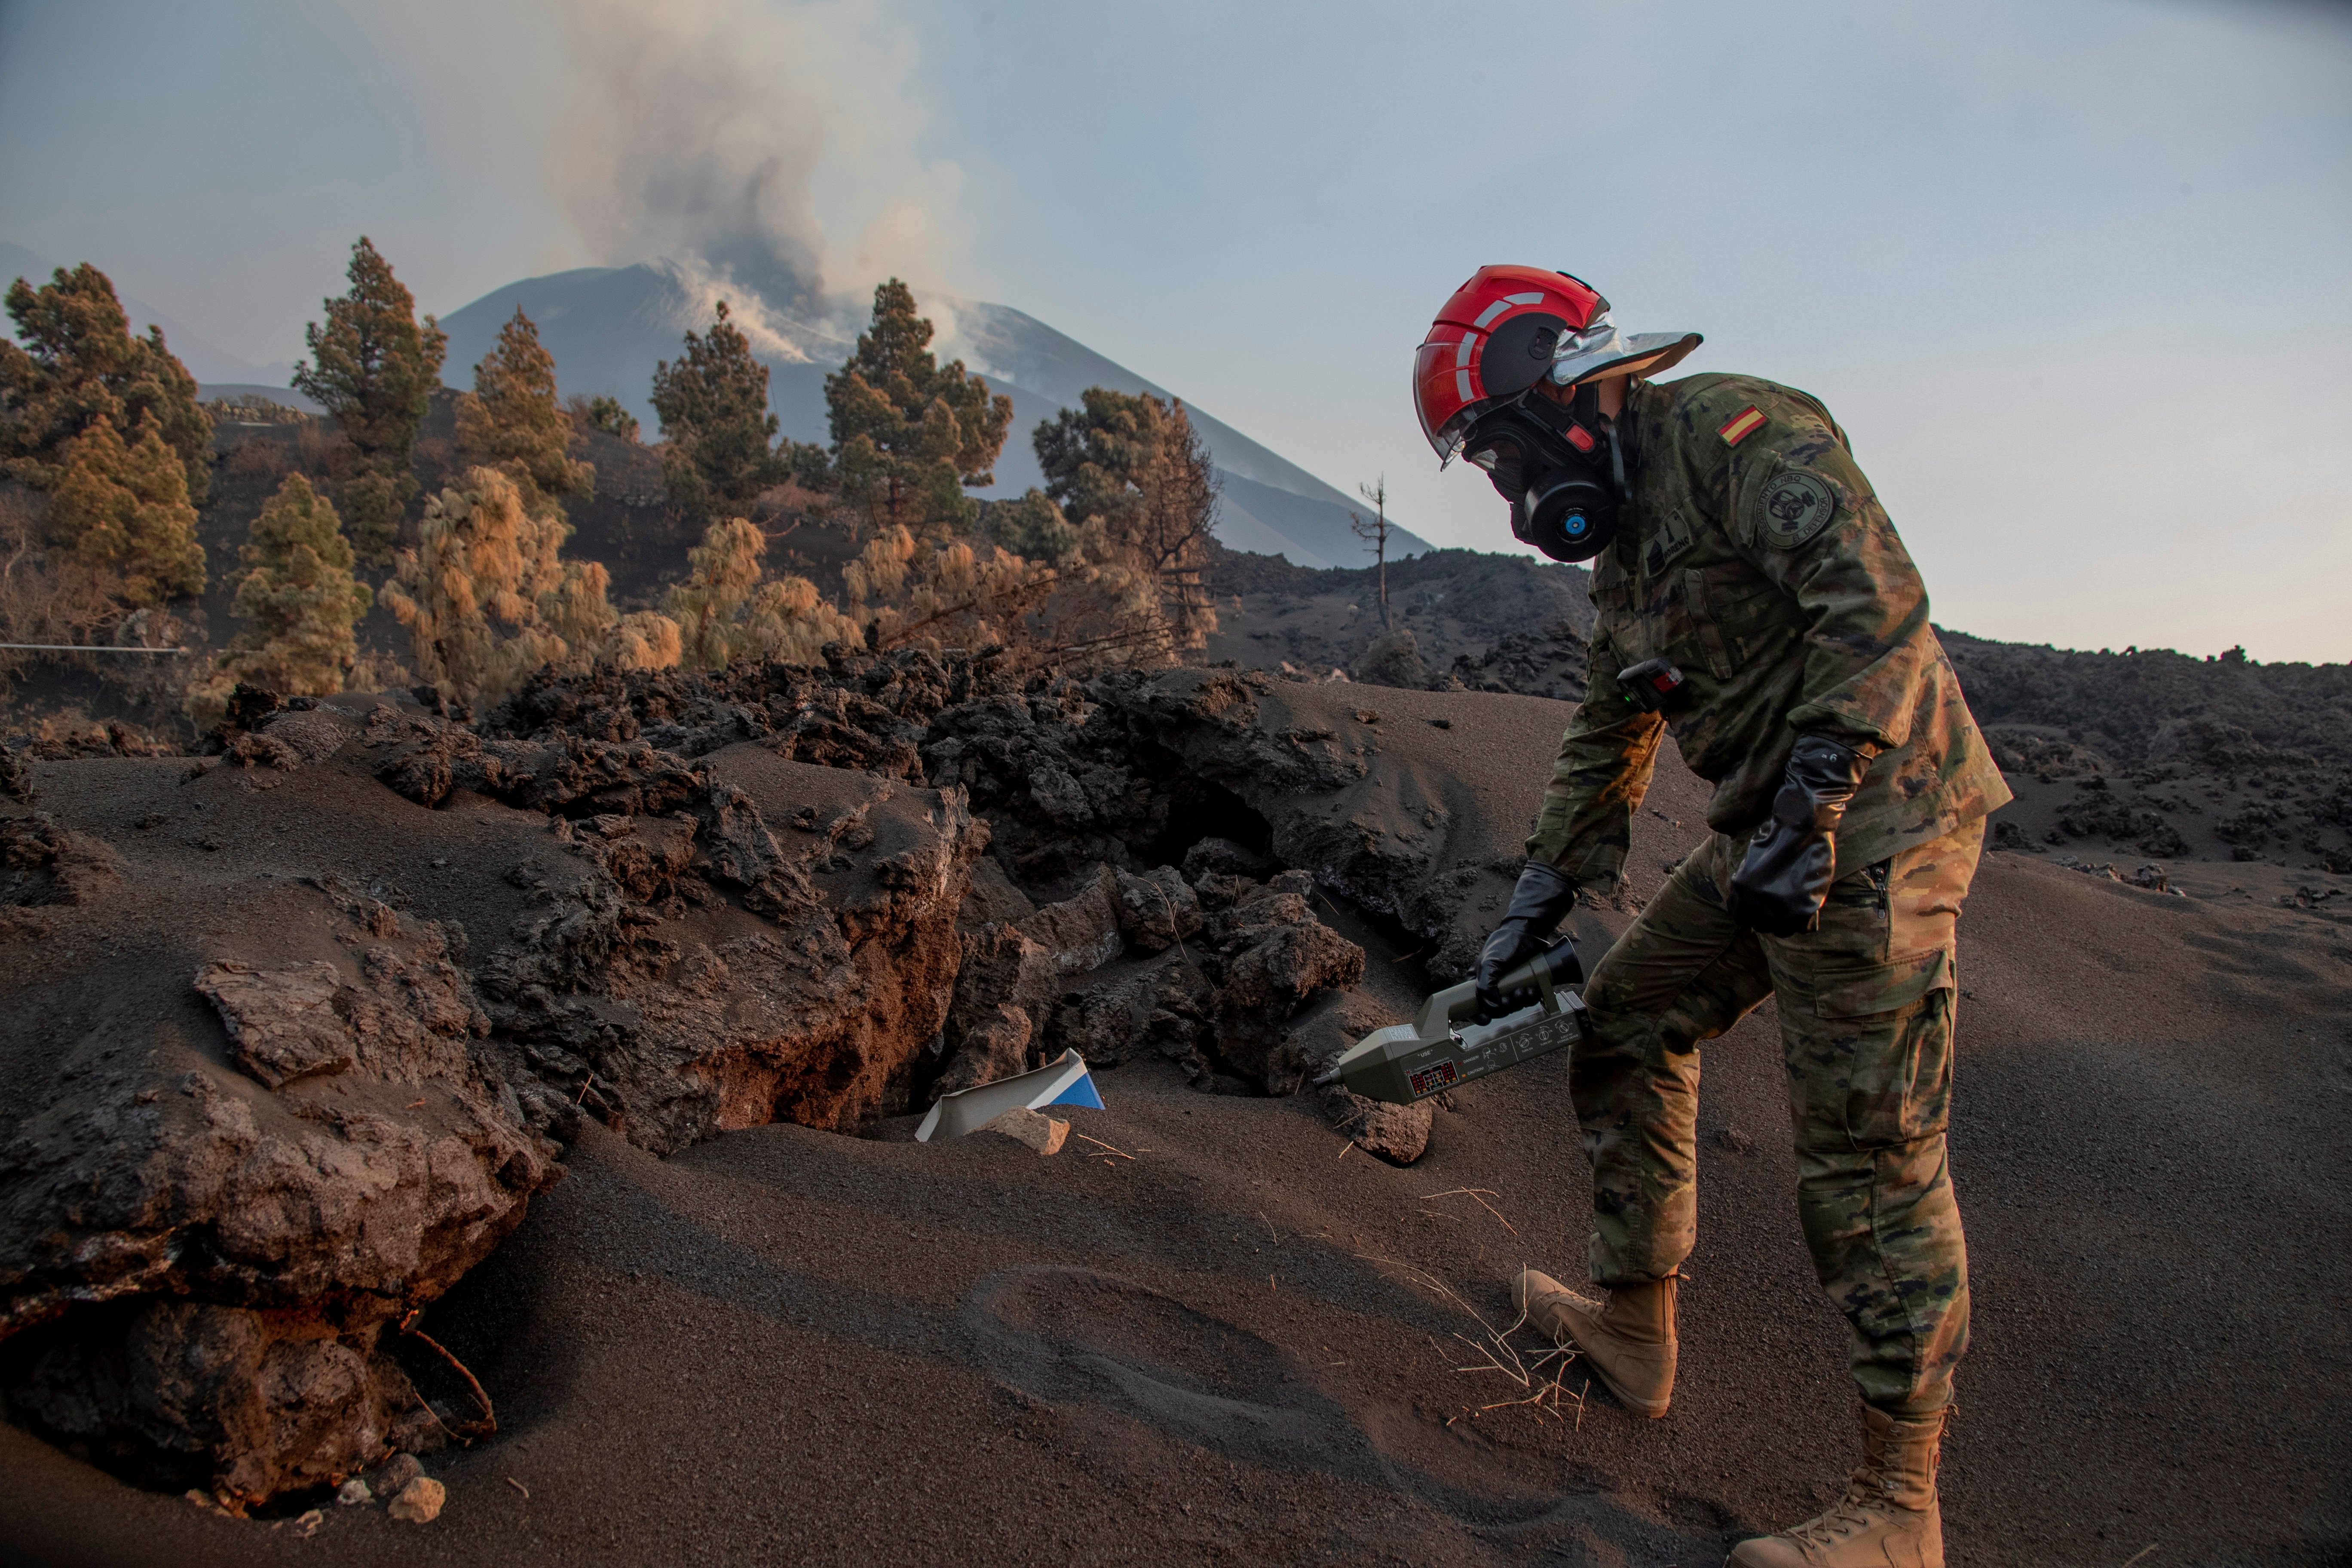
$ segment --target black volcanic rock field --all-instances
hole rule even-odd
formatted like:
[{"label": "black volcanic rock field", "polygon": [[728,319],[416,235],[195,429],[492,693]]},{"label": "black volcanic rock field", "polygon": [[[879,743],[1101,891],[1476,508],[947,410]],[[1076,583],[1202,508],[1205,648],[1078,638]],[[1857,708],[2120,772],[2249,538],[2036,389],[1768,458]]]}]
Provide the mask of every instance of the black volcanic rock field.
[{"label": "black volcanic rock field", "polygon": [[[1144,1562],[1714,1563],[1733,1538],[1812,1512],[1851,1458],[1843,1324],[1814,1287],[1797,1226],[1770,1005],[1706,1052],[1701,1215],[1674,1415],[1642,1423],[1509,1330],[1506,1281],[1523,1264],[1580,1278],[1586,1179],[1557,1057],[1406,1111],[1312,1086],[1322,1061],[1462,971],[1505,900],[1569,705],[1537,695],[1288,678],[1240,666],[1069,678],[962,655],[837,653],[827,667],[740,666],[714,675],[546,675],[479,717],[391,696],[242,700],[212,757],[162,754],[124,728],[10,752],[0,782],[0,1535],[20,1563]],[[1944,1479],[1955,1563],[2340,1563],[2352,1542],[2345,1115],[2352,1110],[2352,934],[2334,731],[2231,728],[2173,692],[2176,721],[2096,731],[2029,702],[2067,671],[2002,673],[1961,638],[1954,649],[2019,793],[1968,908],[1953,1164],[1970,1237],[1977,1319]],[[1053,1159],[996,1134],[917,1144],[914,1121],[935,1096],[1077,1048],[1103,1095]],[[1703,832],[1704,789],[1668,757],[1638,819],[1629,888],[1573,919],[1581,941],[1604,944]],[[447,1500],[428,1525],[335,1496],[411,1452]]]}]

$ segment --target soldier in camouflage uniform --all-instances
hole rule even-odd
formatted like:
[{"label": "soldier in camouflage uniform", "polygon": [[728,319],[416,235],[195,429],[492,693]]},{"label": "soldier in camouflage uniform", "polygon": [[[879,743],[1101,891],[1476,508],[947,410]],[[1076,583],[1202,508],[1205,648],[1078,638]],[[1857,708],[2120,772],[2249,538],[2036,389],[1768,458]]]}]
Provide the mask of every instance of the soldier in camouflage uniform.
[{"label": "soldier in camouflage uniform", "polygon": [[1493,1012],[1522,1004],[1492,987],[1547,937],[1582,889],[1620,880],[1632,823],[1668,732],[1692,771],[1716,786],[1702,843],[1596,965],[1585,991],[1592,1029],[1572,1056],[1571,1089],[1593,1178],[1592,1281],[1610,1292],[1599,1304],[1532,1270],[1517,1282],[1517,1305],[1582,1356],[1629,1408],[1661,1417],[1671,1403],[1676,1270],[1695,1245],[1696,1098],[1701,1045],[1777,996],[1799,1169],[1800,1219],[1822,1286],[1849,1320],[1866,1452],[1843,1501],[1820,1518],[1737,1549],[1746,1565],[1943,1563],[1934,1475],[1954,1367],[1968,1342],[1967,1258],[1945,1152],[1957,983],[1955,930],[1991,812],[2010,800],[1934,633],[1918,574],[1827,410],[1807,395],[1756,379],[1707,374],[1658,384],[1644,379],[1696,347],[1696,335],[1620,336],[1599,297],[1572,278],[1530,268],[1486,268],[1447,304],[1423,349],[1415,393],[1432,444],[1480,464],[1512,505],[1515,532],[1556,557],[1593,562],[1590,691],[1564,737],[1512,905],[1480,958],[1481,1001]]}]

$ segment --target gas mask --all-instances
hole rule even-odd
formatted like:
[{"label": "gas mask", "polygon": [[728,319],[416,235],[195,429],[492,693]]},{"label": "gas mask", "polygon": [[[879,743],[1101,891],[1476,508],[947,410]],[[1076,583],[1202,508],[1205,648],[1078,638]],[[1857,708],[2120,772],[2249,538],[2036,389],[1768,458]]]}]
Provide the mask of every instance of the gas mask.
[{"label": "gas mask", "polygon": [[1486,470],[1494,487],[1510,504],[1513,535],[1556,562],[1583,562],[1599,554],[1616,534],[1621,506],[1632,498],[1618,423],[1600,413],[1598,383],[1580,385],[1565,407],[1529,391],[1479,418],[1462,445],[1469,461]]}]

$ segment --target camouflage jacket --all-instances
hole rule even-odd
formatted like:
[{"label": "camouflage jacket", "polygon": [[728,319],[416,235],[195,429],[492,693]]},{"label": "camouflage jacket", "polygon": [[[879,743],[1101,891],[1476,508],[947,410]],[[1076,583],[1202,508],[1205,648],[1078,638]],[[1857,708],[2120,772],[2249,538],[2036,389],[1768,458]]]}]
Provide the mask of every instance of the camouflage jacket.
[{"label": "camouflage jacket", "polygon": [[[1840,867],[1866,866],[1984,816],[2011,800],[1928,619],[1927,598],[1917,571],[1825,408],[1806,394],[1753,378],[1706,374],[1633,389],[1627,409],[1634,491],[1617,540],[1593,564],[1590,692],[1566,732],[1528,853],[1588,883],[1612,884],[1621,874],[1634,811],[1652,779],[1657,747],[1669,729],[1691,771],[1716,785],[1707,820],[1717,832],[1744,836],[1765,819],[1797,736],[1816,731],[1862,750],[1872,763],[1835,838]],[[1681,702],[1664,717],[1637,709],[1616,679],[1618,671],[1657,656],[1672,658],[1687,679]]]}]

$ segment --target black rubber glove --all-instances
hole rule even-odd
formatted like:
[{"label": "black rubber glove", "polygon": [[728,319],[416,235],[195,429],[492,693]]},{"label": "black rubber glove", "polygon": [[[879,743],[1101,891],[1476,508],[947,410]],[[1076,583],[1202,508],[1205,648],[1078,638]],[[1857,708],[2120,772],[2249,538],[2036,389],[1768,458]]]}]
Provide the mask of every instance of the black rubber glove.
[{"label": "black rubber glove", "polygon": [[1837,874],[1832,837],[1868,766],[1868,759],[1857,751],[1819,735],[1805,735],[1797,742],[1768,820],[1751,838],[1728,891],[1728,909],[1735,920],[1761,934],[1784,937],[1816,929],[1827,893]]},{"label": "black rubber glove", "polygon": [[1506,915],[1482,946],[1476,968],[1477,997],[1481,1021],[1491,1020],[1528,1004],[1525,1000],[1516,1001],[1500,991],[1497,983],[1509,973],[1546,949],[1547,940],[1577,901],[1578,885],[1574,879],[1549,866],[1531,861],[1523,866]]}]

